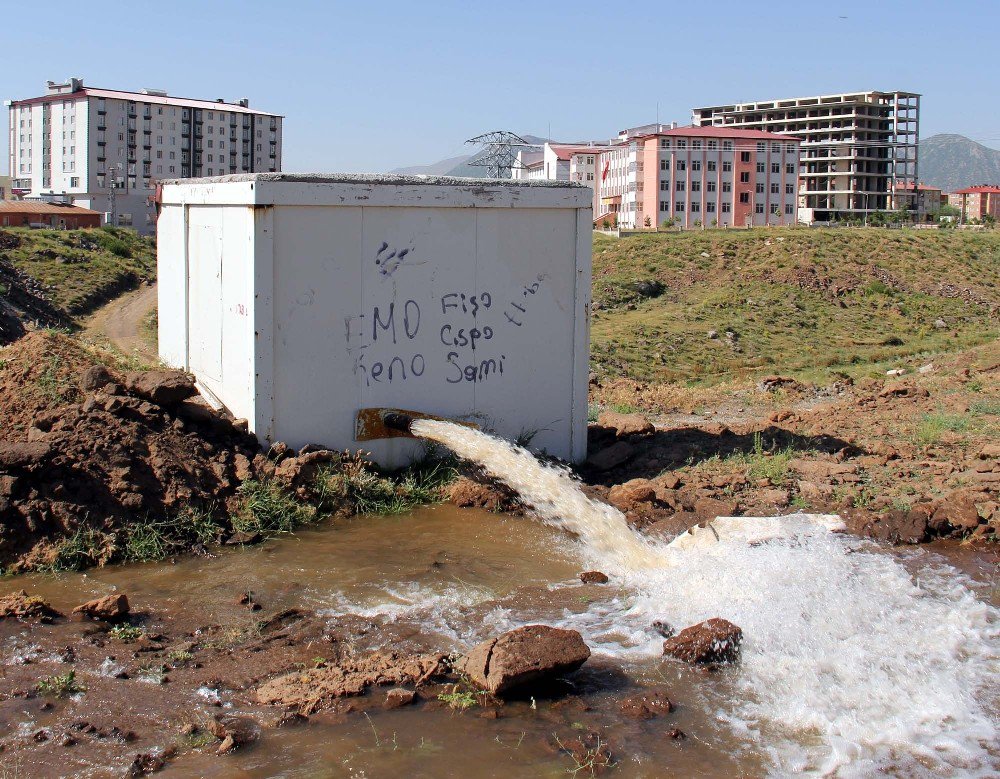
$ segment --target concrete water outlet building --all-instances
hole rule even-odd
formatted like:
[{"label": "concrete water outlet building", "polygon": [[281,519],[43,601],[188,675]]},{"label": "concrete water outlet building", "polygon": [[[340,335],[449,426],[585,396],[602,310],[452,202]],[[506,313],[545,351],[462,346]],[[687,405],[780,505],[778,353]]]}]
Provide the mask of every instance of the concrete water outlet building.
[{"label": "concrete water outlet building", "polygon": [[158,229],[159,351],[164,363],[192,371],[203,388],[249,425],[262,441],[282,441],[297,447],[313,442],[337,449],[368,449],[383,465],[400,466],[422,452],[421,443],[403,438],[359,443],[355,422],[361,409],[391,407],[475,421],[509,439],[532,434],[531,445],[565,459],[580,460],[586,455],[587,393],[592,225],[591,188],[569,183],[420,177],[255,174],[163,182]]}]

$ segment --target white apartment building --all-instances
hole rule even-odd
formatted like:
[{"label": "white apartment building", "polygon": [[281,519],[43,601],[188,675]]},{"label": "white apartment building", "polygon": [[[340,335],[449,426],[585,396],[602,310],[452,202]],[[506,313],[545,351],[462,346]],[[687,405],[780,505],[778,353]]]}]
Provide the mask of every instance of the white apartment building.
[{"label": "white apartment building", "polygon": [[862,91],[807,97],[767,100],[692,109],[694,125],[759,130],[794,136],[801,141],[801,167],[800,210],[804,221],[827,221],[845,217],[860,218],[872,211],[917,206],[912,187],[918,180],[917,148],[920,94],[907,92]]},{"label": "white apartment building", "polygon": [[594,206],[596,211],[597,202],[596,183],[598,172],[597,166],[600,153],[609,147],[595,144],[555,144],[546,142],[540,151],[532,150],[520,150],[517,155],[517,161],[511,172],[511,178],[522,180],[535,180],[540,179],[572,182],[586,184],[595,190]]},{"label": "white apartment building", "polygon": [[155,230],[154,194],[159,179],[221,175],[246,172],[275,172],[281,170],[282,116],[250,109],[246,98],[234,103],[173,97],[158,89],[133,92],[87,87],[80,78],[61,83],[48,82],[46,95],[5,102],[9,109],[9,161],[13,190],[26,198],[59,200],[107,213],[109,221],[149,234]]}]

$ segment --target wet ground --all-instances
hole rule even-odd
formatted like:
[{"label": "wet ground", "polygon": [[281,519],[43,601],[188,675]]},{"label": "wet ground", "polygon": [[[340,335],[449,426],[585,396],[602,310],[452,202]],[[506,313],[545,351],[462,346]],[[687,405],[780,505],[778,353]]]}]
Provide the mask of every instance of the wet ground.
[{"label": "wet ground", "polygon": [[[797,654],[783,642],[751,632],[798,624],[777,590],[734,606],[734,615],[749,635],[744,666],[708,673],[657,656],[659,636],[650,624],[654,612],[682,627],[707,608],[725,607],[663,579],[644,591],[641,580],[613,575],[609,585],[582,585],[576,575],[595,562],[563,535],[530,519],[438,506],[403,516],[341,520],[256,547],[224,550],[216,557],[93,570],[85,574],[21,577],[0,582],[0,595],[24,588],[67,614],[74,605],[117,589],[127,592],[145,637],[127,644],[92,623],[66,619],[45,625],[0,621],[0,743],[0,776],[122,776],[136,754],[176,750],[161,775],[243,777],[386,776],[469,777],[590,775],[609,748],[618,777],[781,775],[792,768],[822,772],[829,764],[846,775],[875,768],[899,775],[988,775],[992,769],[982,717],[996,702],[987,689],[976,697],[984,709],[961,716],[974,703],[963,698],[937,713],[957,720],[963,732],[927,733],[931,753],[910,755],[906,743],[854,748],[836,743],[835,735],[853,733],[836,718],[870,717],[872,729],[899,716],[883,681],[873,669],[870,696],[863,679],[849,677],[854,657],[844,653],[844,698],[826,713],[828,701],[816,701],[817,717],[791,732],[774,707],[796,707],[817,689],[835,698],[829,679],[770,698],[766,687],[782,688],[757,652],[770,652],[771,664],[789,663],[784,676],[823,676],[813,666],[826,647],[818,638],[814,654]],[[274,674],[346,653],[389,647],[409,651],[464,651],[482,639],[530,621],[578,628],[595,651],[591,661],[564,684],[497,705],[454,709],[436,697],[447,689],[430,688],[416,705],[384,712],[381,691],[289,726],[273,727],[281,712],[254,704],[252,689]],[[1000,601],[996,555],[955,546],[895,552],[856,548],[832,565],[896,556],[941,611],[917,605],[911,622],[917,631],[954,609],[955,629],[976,632],[974,643],[917,648],[930,662],[911,670],[942,697],[964,679],[970,689],[996,672],[997,655],[964,669],[945,667],[950,656],[958,666],[970,646],[983,654],[996,649],[995,610]],[[203,725],[218,713],[248,713],[259,725],[259,740],[226,756],[214,754],[219,742],[204,735]],[[762,545],[700,562],[728,593],[725,571],[744,566],[764,570],[786,559]],[[651,720],[624,716],[621,701],[645,687],[666,691],[677,710]],[[67,698],[24,697],[39,680],[72,670],[86,691]],[[845,629],[851,608],[832,600],[804,618],[815,632]],[[890,641],[900,636],[899,613],[866,618]],[[939,765],[932,754],[960,741],[959,756]],[[891,672],[908,660],[887,647],[884,662]],[[786,611],[756,623],[752,615],[769,607]],[[261,610],[251,611],[237,599],[248,590]],[[893,568],[875,570],[871,582],[895,575]],[[893,598],[899,583],[885,597],[887,610],[900,610]],[[801,556],[788,561],[810,566],[812,558]],[[913,725],[926,728],[934,712]],[[828,762],[841,749],[849,757]]]}]

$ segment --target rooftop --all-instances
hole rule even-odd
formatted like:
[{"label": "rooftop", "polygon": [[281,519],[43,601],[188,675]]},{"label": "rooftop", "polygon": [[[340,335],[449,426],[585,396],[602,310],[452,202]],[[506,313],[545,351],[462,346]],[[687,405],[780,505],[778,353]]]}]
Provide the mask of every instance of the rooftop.
[{"label": "rooftop", "polygon": [[48,214],[64,214],[68,213],[79,214],[100,214],[101,212],[70,204],[35,200],[20,200],[16,201],[0,200],[0,212]]},{"label": "rooftop", "polygon": [[633,136],[632,140],[639,138],[667,136],[668,137],[726,138],[737,139],[768,140],[798,143],[799,139],[793,136],[757,130],[711,126],[687,126],[653,132],[643,135]]},{"label": "rooftop", "polygon": [[996,194],[1000,194],[1000,186],[992,185],[977,185],[958,190],[955,190],[954,194],[983,194],[987,193]]}]

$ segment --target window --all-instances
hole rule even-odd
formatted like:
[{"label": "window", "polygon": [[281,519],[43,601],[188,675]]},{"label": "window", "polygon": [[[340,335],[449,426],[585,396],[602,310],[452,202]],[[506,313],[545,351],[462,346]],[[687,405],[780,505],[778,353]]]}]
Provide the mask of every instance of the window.
[{"label": "window", "polygon": [[741,151],[740,156],[741,162],[748,163],[751,161],[751,153],[748,151]]},{"label": "window", "polygon": [[711,192],[716,192],[716,182],[712,181],[708,181],[706,184],[706,191]]},{"label": "window", "polygon": [[717,169],[717,165],[716,161],[707,161],[707,172],[715,172]]},{"label": "window", "polygon": [[669,205],[667,201],[659,201],[659,211],[664,212],[668,211],[668,205]]},{"label": "window", "polygon": [[714,213],[716,210],[716,204],[713,200],[706,203],[706,212],[710,213]]},{"label": "window", "polygon": [[173,160],[176,159],[176,154],[174,151],[170,151],[169,154],[169,159]]},{"label": "window", "polygon": [[[225,147],[225,141],[221,140],[220,140],[219,144],[219,148],[222,149],[226,148]],[[592,174],[591,177],[592,179]]]},{"label": "window", "polygon": [[675,204],[675,211],[678,212],[683,212],[685,209],[684,205],[685,207],[684,201],[677,201]]},{"label": "window", "polygon": [[175,171],[175,166],[171,165],[170,167],[169,165],[169,171],[170,173],[174,173]]},{"label": "window", "polygon": [[707,150],[717,150],[718,146],[718,142],[715,140],[707,140]]},{"label": "window", "polygon": [[685,191],[686,185],[684,181],[680,180],[679,179],[676,183],[676,190],[680,192],[681,191]]},{"label": "window", "polygon": [[162,150],[157,150],[156,154],[156,158],[158,159],[162,159]]},{"label": "window", "polygon": [[789,175],[794,175],[795,171],[795,165],[792,163],[788,163],[790,164],[786,164],[786,173]]},{"label": "window", "polygon": [[750,174],[748,171],[740,172],[740,183],[749,183],[750,179]]},{"label": "window", "polygon": [[750,201],[748,192],[740,192],[739,195],[739,203],[749,203]]},{"label": "window", "polygon": [[774,174],[780,174],[780,163],[772,163],[771,168],[771,172]]},{"label": "window", "polygon": [[660,183],[660,191],[669,191],[669,181],[665,180],[661,180]]},{"label": "window", "polygon": [[207,142],[207,147],[209,148],[213,148],[214,142],[211,138]]},{"label": "window", "polygon": [[723,141],[723,150],[726,151],[732,151],[733,149],[733,143],[734,142],[726,140],[728,141]]},{"label": "window", "polygon": [[687,144],[686,140],[682,139],[678,139],[676,143],[676,148],[679,149],[683,149],[687,148]]},{"label": "window", "polygon": [[591,165],[595,164],[594,163],[594,156],[587,156],[586,159],[586,164]]},{"label": "window", "polygon": [[765,142],[758,142],[756,145],[756,149],[758,153],[766,153],[767,146]]},{"label": "window", "polygon": [[691,191],[696,192],[701,191],[701,182],[697,180],[691,181]]},{"label": "window", "polygon": [[589,182],[594,180],[594,175],[592,172],[588,172],[586,178]]},{"label": "window", "polygon": [[660,138],[660,148],[665,149],[669,149],[670,147],[669,143],[669,139],[664,138]]},{"label": "window", "polygon": [[765,173],[765,163],[759,161],[756,165],[756,173],[761,174]]},{"label": "window", "polygon": [[676,160],[676,171],[682,171],[686,170],[686,160]]},{"label": "window", "polygon": [[71,177],[70,180],[70,187],[79,187],[79,177]]},{"label": "window", "polygon": [[728,202],[723,202],[721,205],[721,213],[731,213],[731,204]]},{"label": "window", "polygon": [[690,206],[690,212],[700,212],[700,203],[696,201],[691,201]]},{"label": "window", "polygon": [[786,204],[784,208],[786,216],[787,215],[792,215],[794,211],[794,206],[791,204]]},{"label": "window", "polygon": [[701,171],[701,160],[692,160],[691,167],[692,171]]},{"label": "window", "polygon": [[158,174],[162,174],[163,171],[162,166],[163,165],[157,165],[156,168],[156,173]]},{"label": "window", "polygon": [[732,167],[732,161],[723,161],[723,172],[731,172],[733,168]]},{"label": "window", "polygon": [[756,203],[755,206],[755,213],[758,214],[763,214],[765,210],[764,208],[764,204],[762,203]]},{"label": "window", "polygon": [[765,186],[763,182],[756,182],[755,189],[756,193],[761,194],[765,192]]},{"label": "window", "polygon": [[771,194],[776,194],[774,195],[780,194],[780,185],[777,183],[772,183],[770,187]]},{"label": "window", "polygon": [[732,186],[731,182],[722,182],[722,192],[731,192],[732,190]]},{"label": "window", "polygon": [[794,185],[790,184],[786,184],[785,189],[785,194],[790,195],[794,194]]},{"label": "window", "polygon": [[660,159],[660,171],[669,171],[670,167],[670,163],[669,159]]},{"label": "window", "polygon": [[702,147],[702,142],[699,138],[692,141],[691,149],[696,150],[700,150]]},{"label": "window", "polygon": [[781,149],[781,145],[778,143],[772,143],[771,149],[773,153],[780,153]]}]

